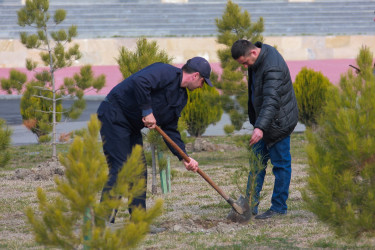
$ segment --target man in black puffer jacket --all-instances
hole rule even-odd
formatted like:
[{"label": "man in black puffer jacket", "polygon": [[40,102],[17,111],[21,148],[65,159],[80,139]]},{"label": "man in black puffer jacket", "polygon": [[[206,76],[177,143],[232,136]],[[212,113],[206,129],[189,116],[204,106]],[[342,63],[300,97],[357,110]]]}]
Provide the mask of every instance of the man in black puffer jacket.
[{"label": "man in black puffer jacket", "polygon": [[[273,166],[273,173],[275,176],[275,181],[270,209],[264,213],[255,217],[257,219],[266,219],[278,215],[282,215],[287,213],[287,206],[286,202],[288,198],[291,173],[290,136],[294,129],[298,121],[298,109],[295,95],[288,67],[285,61],[276,49],[266,44],[259,42],[253,44],[246,40],[238,40],[233,44],[231,49],[232,57],[239,63],[248,69],[248,89],[249,93],[248,108],[249,119],[254,128],[250,143],[255,154],[262,156],[264,168],[256,177],[256,185],[254,197],[257,204],[252,211],[254,215],[258,213],[259,196],[263,185],[268,160],[270,159]],[[250,177],[248,181],[247,195],[249,196],[250,184]]]}]

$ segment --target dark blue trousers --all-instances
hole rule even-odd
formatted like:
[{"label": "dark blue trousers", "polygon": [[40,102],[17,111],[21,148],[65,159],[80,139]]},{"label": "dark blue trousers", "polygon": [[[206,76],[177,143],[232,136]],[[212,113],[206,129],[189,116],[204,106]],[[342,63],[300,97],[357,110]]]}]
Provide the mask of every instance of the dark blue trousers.
[{"label": "dark blue trousers", "polygon": [[[130,155],[134,146],[138,144],[142,146],[143,144],[141,131],[133,127],[132,125],[124,115],[121,109],[116,104],[110,103],[107,101],[103,101],[98,108],[98,117],[102,124],[101,130],[100,131],[103,143],[103,149],[109,168],[109,173],[108,180],[102,192],[102,199],[104,194],[107,194],[113,187],[117,180],[118,173],[119,173],[127,159]],[[146,190],[147,184],[145,185],[144,192],[141,196],[134,198],[129,207],[129,211],[131,214],[131,207],[139,206],[146,209]],[[147,183],[147,170],[144,154],[143,158],[145,169],[144,173],[145,183]]]},{"label": "dark blue trousers", "polygon": [[[288,198],[289,192],[289,187],[291,179],[291,165],[290,142],[290,136],[289,136],[278,142],[268,149],[262,139],[252,147],[256,155],[262,155],[264,169],[257,175],[256,180],[256,186],[255,190],[254,199],[255,203],[257,204],[253,210],[255,214],[258,212],[258,208],[260,193],[262,189],[263,184],[266,173],[266,169],[268,160],[271,160],[273,167],[272,171],[275,177],[275,180],[273,192],[271,200],[271,205],[270,209],[276,212],[284,214],[287,213],[287,206],[286,202]],[[248,186],[246,195],[249,196],[248,192],[250,188],[250,178],[253,174],[249,172]]]}]

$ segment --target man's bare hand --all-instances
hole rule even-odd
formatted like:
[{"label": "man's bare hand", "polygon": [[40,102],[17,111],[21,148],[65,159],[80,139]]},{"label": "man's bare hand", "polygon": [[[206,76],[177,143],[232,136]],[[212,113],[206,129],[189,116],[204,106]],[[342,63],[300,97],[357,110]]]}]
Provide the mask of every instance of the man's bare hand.
[{"label": "man's bare hand", "polygon": [[252,136],[249,143],[251,147],[253,145],[263,138],[263,131],[261,129],[257,128],[255,128],[252,134]]},{"label": "man's bare hand", "polygon": [[195,172],[197,172],[198,168],[198,162],[193,159],[194,158],[188,157],[190,158],[190,162],[188,163],[187,161],[183,160],[183,162],[187,170]]},{"label": "man's bare hand", "polygon": [[142,120],[144,124],[144,126],[150,129],[154,129],[156,125],[156,120],[153,114],[154,113],[150,113],[150,114],[142,118]]}]

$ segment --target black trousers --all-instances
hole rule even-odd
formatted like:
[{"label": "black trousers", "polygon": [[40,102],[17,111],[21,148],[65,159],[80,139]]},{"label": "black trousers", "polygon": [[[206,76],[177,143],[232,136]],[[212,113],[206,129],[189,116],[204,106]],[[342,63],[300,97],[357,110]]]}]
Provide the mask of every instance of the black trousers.
[{"label": "black trousers", "polygon": [[[103,149],[109,168],[109,173],[108,180],[102,192],[102,197],[112,189],[117,180],[118,173],[119,173],[127,159],[130,155],[134,146],[138,144],[142,146],[143,144],[141,131],[139,129],[135,129],[124,115],[120,108],[116,105],[107,101],[103,101],[98,108],[98,117],[102,124],[101,130],[100,131],[103,143]],[[145,167],[144,176],[146,185],[144,189],[144,193],[138,197],[134,198],[132,202],[129,206],[129,211],[131,214],[131,207],[135,206],[139,206],[146,209],[146,198],[147,176],[147,169],[144,154],[143,159]]]}]

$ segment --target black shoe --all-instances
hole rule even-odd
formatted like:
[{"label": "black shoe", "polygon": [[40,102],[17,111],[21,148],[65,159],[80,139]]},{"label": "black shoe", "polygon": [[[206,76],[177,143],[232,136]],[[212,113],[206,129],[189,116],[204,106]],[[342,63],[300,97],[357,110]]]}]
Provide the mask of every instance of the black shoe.
[{"label": "black shoe", "polygon": [[268,210],[262,214],[255,216],[255,219],[267,219],[272,217],[286,215],[286,212],[285,214],[279,213],[275,211],[268,209],[270,210]]}]

